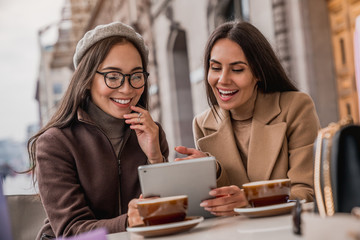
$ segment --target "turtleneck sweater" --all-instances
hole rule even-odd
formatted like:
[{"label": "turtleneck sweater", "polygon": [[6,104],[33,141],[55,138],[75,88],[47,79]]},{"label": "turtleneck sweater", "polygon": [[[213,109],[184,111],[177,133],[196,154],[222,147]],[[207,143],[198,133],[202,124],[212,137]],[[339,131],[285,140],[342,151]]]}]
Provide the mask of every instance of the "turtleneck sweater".
[{"label": "turtleneck sweater", "polygon": [[240,155],[242,162],[246,170],[247,166],[248,152],[250,139],[252,119],[254,110],[255,103],[257,95],[257,87],[255,87],[252,96],[244,103],[236,109],[231,109],[230,112],[231,120],[235,139]]},{"label": "turtleneck sweater", "polygon": [[129,128],[127,124],[125,124],[125,119],[119,119],[112,116],[106,113],[91,101],[89,101],[87,112],[92,120],[104,131],[106,135],[110,140],[117,157],[119,157],[120,152],[124,143],[125,135],[126,134],[130,133]]}]

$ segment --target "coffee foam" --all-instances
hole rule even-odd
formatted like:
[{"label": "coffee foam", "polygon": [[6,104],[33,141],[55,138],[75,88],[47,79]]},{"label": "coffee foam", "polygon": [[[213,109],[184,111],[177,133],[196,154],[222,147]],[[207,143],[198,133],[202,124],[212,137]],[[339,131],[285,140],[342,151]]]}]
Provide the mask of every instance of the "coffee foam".
[{"label": "coffee foam", "polygon": [[268,180],[260,181],[252,182],[244,184],[242,185],[245,186],[259,186],[264,185],[277,183],[288,182],[291,180],[289,179],[276,179],[274,180]]}]

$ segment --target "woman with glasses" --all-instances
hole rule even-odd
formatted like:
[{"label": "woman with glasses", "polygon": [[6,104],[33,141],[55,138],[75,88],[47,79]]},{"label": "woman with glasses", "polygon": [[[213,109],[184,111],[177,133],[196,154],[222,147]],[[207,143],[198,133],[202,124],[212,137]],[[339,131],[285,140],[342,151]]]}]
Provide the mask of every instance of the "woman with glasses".
[{"label": "woman with glasses", "polygon": [[143,38],[129,26],[116,22],[106,25],[101,25],[86,33],[77,45],[74,60],[75,71],[60,106],[50,120],[28,143],[29,154],[38,185],[41,199],[48,217],[38,235],[38,239],[74,235],[97,228],[106,228],[108,233],[125,231],[127,226],[131,226],[140,220],[134,203],[141,193],[137,170],[140,165],[161,163],[167,161],[169,149],[164,132],[159,124],[153,121],[148,111],[148,87],[147,78],[148,50],[144,43]]},{"label": "woman with glasses", "polygon": [[220,26],[211,34],[206,45],[204,59],[205,82],[209,109],[195,117],[193,124],[196,149],[187,148],[182,146],[177,147],[176,151],[189,156],[180,160],[205,156],[209,154],[215,156],[218,161],[217,169],[218,181],[218,187],[208,193],[216,198],[200,203],[205,209],[218,216],[235,214],[234,208],[247,206],[248,202],[241,187],[244,183],[264,180],[289,178],[292,184],[290,198],[313,201],[313,144],[320,126],[317,114],[312,100],[307,94],[299,92],[289,79],[267,40],[258,29],[246,22],[229,22]]}]

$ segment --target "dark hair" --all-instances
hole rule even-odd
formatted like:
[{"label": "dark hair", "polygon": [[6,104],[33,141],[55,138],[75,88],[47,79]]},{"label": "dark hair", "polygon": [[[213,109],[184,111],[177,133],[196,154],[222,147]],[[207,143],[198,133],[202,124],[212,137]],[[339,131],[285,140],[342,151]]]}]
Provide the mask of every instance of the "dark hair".
[{"label": "dark hair", "polygon": [[[80,107],[85,110],[90,97],[90,86],[96,72],[100,64],[104,61],[110,50],[115,44],[121,43],[132,42],[124,37],[114,36],[112,37],[106,38],[96,43],[86,52],[75,70],[71,80],[58,108],[48,123],[43,127],[33,136],[29,139],[27,145],[30,162],[30,168],[27,172],[34,170],[36,166],[36,141],[45,131],[52,127],[63,128],[70,126],[77,118],[77,109]],[[137,105],[148,110],[148,82],[146,81],[143,92]],[[142,59],[142,63],[144,71],[147,71],[146,60],[145,58],[138,49]]]},{"label": "dark hair", "polygon": [[219,39],[227,38],[237,43],[242,49],[249,64],[251,70],[255,78],[259,79],[258,88],[265,93],[291,91],[299,91],[288,78],[281,64],[275,54],[270,44],[260,31],[250,23],[233,21],[231,22],[227,22],[217,27],[210,36],[206,45],[204,57],[205,83],[206,87],[208,104],[213,111],[217,112],[214,106],[218,105],[216,98],[207,80],[210,63],[209,62],[212,48]]}]

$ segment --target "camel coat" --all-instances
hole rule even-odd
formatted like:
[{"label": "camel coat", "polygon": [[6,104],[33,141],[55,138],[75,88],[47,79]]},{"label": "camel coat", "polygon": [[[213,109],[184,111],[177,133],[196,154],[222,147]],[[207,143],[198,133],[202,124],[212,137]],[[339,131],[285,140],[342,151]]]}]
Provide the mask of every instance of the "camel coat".
[{"label": "camel coat", "polygon": [[312,100],[307,94],[299,92],[280,92],[264,94],[259,90],[255,104],[252,122],[247,164],[247,170],[243,165],[235,139],[229,111],[218,108],[219,116],[215,116],[209,109],[194,118],[193,127],[196,147],[203,152],[207,152],[216,157],[221,168],[221,172],[218,181],[218,186],[235,185],[240,187],[245,183],[255,181],[273,179],[290,178],[292,183],[290,199],[298,198],[313,202],[313,145],[320,127],[318,117]]}]

